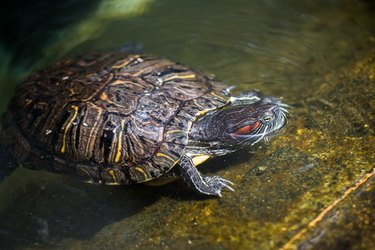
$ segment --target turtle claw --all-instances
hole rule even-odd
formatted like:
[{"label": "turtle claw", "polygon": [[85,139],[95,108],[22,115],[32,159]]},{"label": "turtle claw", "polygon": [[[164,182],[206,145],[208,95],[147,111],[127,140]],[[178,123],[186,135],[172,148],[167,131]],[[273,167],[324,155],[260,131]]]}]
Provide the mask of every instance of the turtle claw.
[{"label": "turtle claw", "polygon": [[185,180],[187,184],[195,188],[199,193],[203,194],[222,197],[221,191],[225,188],[231,191],[235,190],[230,186],[235,185],[231,181],[224,179],[219,176],[203,176],[197,169],[194,165],[192,161],[189,157],[186,156],[181,159],[179,163],[181,177]]},{"label": "turtle claw", "polygon": [[235,184],[232,182],[226,179],[220,178],[225,184],[229,184],[234,186]]},{"label": "turtle claw", "polygon": [[225,188],[231,191],[236,191],[229,185],[235,185],[231,181],[224,179],[218,176],[215,176],[211,177],[204,177],[204,179],[205,183],[208,188],[209,191],[208,192],[204,192],[210,195],[216,195],[220,197],[222,197],[221,192],[223,188]]},{"label": "turtle claw", "polygon": [[236,190],[234,189],[230,186],[225,184],[224,187],[225,187],[231,191],[233,192]]}]

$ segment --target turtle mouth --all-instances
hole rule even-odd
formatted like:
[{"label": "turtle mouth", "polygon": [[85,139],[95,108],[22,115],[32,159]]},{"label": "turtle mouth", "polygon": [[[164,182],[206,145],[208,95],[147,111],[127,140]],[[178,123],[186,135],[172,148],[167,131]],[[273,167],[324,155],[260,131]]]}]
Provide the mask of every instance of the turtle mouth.
[{"label": "turtle mouth", "polygon": [[273,110],[274,118],[271,122],[261,122],[259,126],[254,130],[252,134],[243,136],[236,137],[240,140],[240,145],[243,146],[249,145],[252,146],[257,143],[263,141],[267,142],[273,137],[281,132],[285,127],[288,121],[288,116],[289,112],[288,111],[289,105],[282,103],[279,100],[275,105]]}]

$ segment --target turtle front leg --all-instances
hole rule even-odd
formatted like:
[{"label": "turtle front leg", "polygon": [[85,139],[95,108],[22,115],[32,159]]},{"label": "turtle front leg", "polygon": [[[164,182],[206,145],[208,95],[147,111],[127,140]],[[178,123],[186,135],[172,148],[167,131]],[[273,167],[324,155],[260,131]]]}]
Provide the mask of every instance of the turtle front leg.
[{"label": "turtle front leg", "polygon": [[179,162],[179,166],[180,174],[183,179],[189,186],[193,186],[196,190],[203,194],[217,196],[222,197],[221,192],[223,188],[228,188],[231,192],[235,190],[229,185],[235,185],[229,181],[218,176],[203,176],[197,169],[194,165],[191,159],[187,156],[183,156]]}]

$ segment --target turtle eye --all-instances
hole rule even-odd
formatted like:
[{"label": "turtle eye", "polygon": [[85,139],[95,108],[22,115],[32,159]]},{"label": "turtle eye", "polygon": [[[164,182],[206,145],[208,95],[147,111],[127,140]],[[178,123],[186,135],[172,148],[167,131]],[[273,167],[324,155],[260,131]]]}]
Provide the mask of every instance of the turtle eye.
[{"label": "turtle eye", "polygon": [[236,135],[245,135],[249,134],[255,129],[259,126],[259,122],[257,120],[255,123],[248,125],[242,127],[236,130],[233,134]]},{"label": "turtle eye", "polygon": [[268,123],[268,122],[272,121],[273,117],[273,115],[271,114],[265,114],[261,119],[264,123]]}]

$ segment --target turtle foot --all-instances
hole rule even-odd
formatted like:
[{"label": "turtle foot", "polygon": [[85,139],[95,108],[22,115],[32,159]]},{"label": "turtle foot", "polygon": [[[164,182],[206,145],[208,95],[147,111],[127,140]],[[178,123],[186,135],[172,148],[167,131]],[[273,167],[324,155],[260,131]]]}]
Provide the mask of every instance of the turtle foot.
[{"label": "turtle foot", "polygon": [[235,184],[230,181],[225,179],[220,177],[221,176],[211,176],[213,177],[207,176],[209,177],[204,177],[204,183],[206,187],[200,187],[202,188],[197,190],[200,191],[200,192],[209,195],[213,195],[217,196],[222,197],[221,192],[224,188],[225,188],[231,191],[235,191],[234,190],[231,186]]},{"label": "turtle foot", "polygon": [[198,192],[202,194],[222,197],[221,193],[223,189],[227,189],[231,191],[235,190],[230,186],[235,185],[228,180],[224,179],[219,176],[203,176],[197,169],[190,158],[186,156],[183,156],[179,163],[180,169],[180,174],[181,176],[189,186],[194,187]]}]

